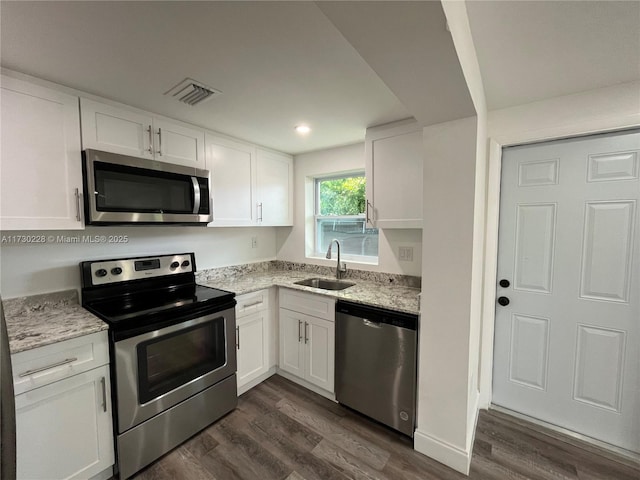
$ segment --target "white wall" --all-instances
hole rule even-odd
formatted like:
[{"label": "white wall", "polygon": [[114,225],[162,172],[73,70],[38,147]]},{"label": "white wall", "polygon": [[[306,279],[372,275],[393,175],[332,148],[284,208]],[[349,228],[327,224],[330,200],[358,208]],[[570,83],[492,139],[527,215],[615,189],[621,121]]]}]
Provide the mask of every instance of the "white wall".
[{"label": "white wall", "polygon": [[[305,230],[313,228],[313,178],[335,173],[365,171],[364,143],[302,154],[294,157],[294,190],[295,194],[294,209],[294,226],[290,228],[286,227],[279,228],[277,234],[277,259],[282,260],[330,266],[335,266],[335,260],[327,260],[323,258],[309,258],[305,255],[313,250],[313,235],[305,236]],[[421,276],[422,231],[417,229],[379,231],[379,265],[359,264],[347,261],[347,265],[355,269]],[[401,246],[413,247],[413,262],[398,261],[398,248]]]},{"label": "white wall", "polygon": [[443,7],[469,91],[477,113],[476,117],[431,126],[424,129],[425,164],[424,169],[424,225],[433,233],[424,237],[422,288],[418,400],[418,420],[415,435],[415,449],[463,473],[469,472],[478,409],[481,317],[483,309],[483,273],[485,249],[484,245],[486,218],[486,165],[487,111],[483,85],[464,2],[442,1]]},{"label": "white wall", "polygon": [[[0,292],[3,298],[10,298],[62,290],[80,288],[79,262],[87,260],[188,252],[195,252],[197,270],[216,267],[276,259],[275,227],[222,228],[155,226],[134,226],[129,227],[88,227],[83,231],[56,231],[0,232],[1,236],[28,235],[42,235],[55,238],[45,244],[7,243],[0,244]],[[128,235],[128,243],[62,243],[56,241],[57,237],[80,237],[84,235]],[[258,243],[257,248],[252,248],[251,241],[253,236],[257,237]]]},{"label": "white wall", "polygon": [[470,368],[471,296],[473,253],[476,142],[477,118],[470,118],[424,128],[426,158],[424,169],[424,221],[431,233],[423,237],[423,262],[418,392],[418,414],[415,444],[415,449],[464,473],[468,468],[467,434],[468,400]]}]

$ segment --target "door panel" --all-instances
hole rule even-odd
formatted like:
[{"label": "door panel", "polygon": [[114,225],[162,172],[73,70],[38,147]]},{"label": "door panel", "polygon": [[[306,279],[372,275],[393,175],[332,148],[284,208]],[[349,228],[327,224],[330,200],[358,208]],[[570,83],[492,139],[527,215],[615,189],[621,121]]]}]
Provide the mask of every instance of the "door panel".
[{"label": "door panel", "polygon": [[581,269],[582,271],[580,297],[609,301],[628,302],[631,270],[631,260],[633,245],[635,200],[624,202],[590,202],[586,204],[584,235],[584,244]]},{"label": "door panel", "polygon": [[256,159],[255,147],[245,144],[212,136],[206,134],[206,167],[210,172],[213,203],[213,221],[210,225],[234,226],[254,224],[254,202]]},{"label": "door panel", "polygon": [[515,281],[514,289],[526,290],[543,293],[551,293],[555,232],[556,204],[525,205],[517,206],[516,231],[516,256],[514,277]]},{"label": "door panel", "polygon": [[265,312],[258,312],[243,318],[239,318],[237,322],[239,330],[238,337],[237,357],[238,361],[237,378],[239,388],[262,374],[267,372],[268,368],[267,347],[268,343],[267,334],[267,320]]},{"label": "door panel", "polygon": [[624,360],[625,332],[579,325],[576,355],[576,369],[574,377],[574,393],[573,398],[578,401],[608,409],[620,413],[620,407],[622,380],[622,371]]},{"label": "door panel", "polygon": [[301,333],[304,325],[304,320],[302,320],[302,314],[298,314],[281,308],[279,312],[280,341],[279,352],[280,350],[279,368],[299,377],[304,378],[304,345]]},{"label": "door panel", "polygon": [[510,380],[514,382],[543,390],[546,390],[547,378],[548,350],[549,326],[549,319],[524,315],[513,315],[511,329],[512,333],[511,340],[510,373]]},{"label": "door panel", "polygon": [[142,114],[82,98],[81,101],[82,145],[84,149],[90,148],[98,150],[153,159],[152,116]]},{"label": "door panel", "polygon": [[334,368],[335,346],[335,333],[334,322],[312,317],[305,316],[308,342],[306,352],[306,379],[316,385],[330,392],[334,392]]},{"label": "door panel", "polygon": [[498,279],[510,280],[511,286],[497,288],[497,295],[511,300],[506,306],[496,305],[493,403],[547,422],[631,451],[640,452],[640,336],[640,238],[638,234],[640,187],[638,159],[640,155],[640,133],[636,130],[503,149],[499,243]]}]

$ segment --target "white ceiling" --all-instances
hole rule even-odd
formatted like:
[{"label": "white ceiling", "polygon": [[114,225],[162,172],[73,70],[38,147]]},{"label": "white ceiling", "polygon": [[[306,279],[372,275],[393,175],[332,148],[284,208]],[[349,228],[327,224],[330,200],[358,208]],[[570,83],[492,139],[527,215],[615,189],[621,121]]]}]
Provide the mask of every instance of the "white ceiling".
[{"label": "white ceiling", "polygon": [[[475,114],[439,1],[250,2],[184,2],[4,1],[0,1],[1,66],[287,152],[297,153],[362,141],[367,127],[414,116],[425,126]],[[469,1],[467,7],[489,105],[493,109],[640,79],[640,2],[585,2]],[[223,91],[222,95],[197,107],[188,107],[162,94],[187,76]],[[307,137],[298,136],[292,128],[304,122],[314,129]]]},{"label": "white ceiling", "polygon": [[640,1],[481,1],[467,1],[468,16],[479,62],[489,109],[496,109],[627,82],[640,80]]},{"label": "white ceiling", "polygon": [[[361,141],[368,126],[405,118],[412,116],[315,5],[309,2],[9,2],[1,1],[1,54],[2,66],[161,114],[176,118],[290,153],[294,153]],[[196,107],[189,107],[162,95],[185,77],[191,77],[223,92],[221,96]],[[311,135],[302,138],[294,132],[294,126],[305,122],[314,129]]]}]

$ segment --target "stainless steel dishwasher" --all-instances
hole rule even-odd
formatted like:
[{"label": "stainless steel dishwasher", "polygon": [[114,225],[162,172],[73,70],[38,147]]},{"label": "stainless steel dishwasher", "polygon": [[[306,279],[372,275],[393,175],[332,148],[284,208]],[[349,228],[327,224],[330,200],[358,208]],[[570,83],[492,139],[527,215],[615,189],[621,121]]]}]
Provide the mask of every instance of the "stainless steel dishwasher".
[{"label": "stainless steel dishwasher", "polygon": [[403,313],[361,305],[339,300],[336,305],[336,359],[335,388],[337,401],[407,435],[413,437],[415,421],[416,386],[417,315]]}]

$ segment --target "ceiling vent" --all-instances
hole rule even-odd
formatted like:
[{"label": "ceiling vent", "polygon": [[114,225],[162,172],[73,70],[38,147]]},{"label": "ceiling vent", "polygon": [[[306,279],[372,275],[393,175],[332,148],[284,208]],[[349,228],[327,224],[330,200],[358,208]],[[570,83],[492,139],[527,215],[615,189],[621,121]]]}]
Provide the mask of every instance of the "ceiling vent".
[{"label": "ceiling vent", "polygon": [[181,102],[193,106],[202,103],[222,93],[221,91],[214,89],[194,80],[190,78],[188,77],[165,93]]}]

